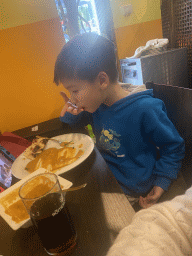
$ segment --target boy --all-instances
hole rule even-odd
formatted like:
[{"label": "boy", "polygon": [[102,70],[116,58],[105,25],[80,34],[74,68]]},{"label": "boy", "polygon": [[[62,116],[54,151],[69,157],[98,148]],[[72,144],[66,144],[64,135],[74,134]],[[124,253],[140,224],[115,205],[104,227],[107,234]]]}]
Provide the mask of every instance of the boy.
[{"label": "boy", "polygon": [[[87,33],[77,36],[70,40],[63,48],[57,58],[54,74],[54,81],[57,85],[61,83],[70,92],[71,98],[69,99],[64,92],[60,92],[66,103],[61,113],[61,121],[67,123],[72,126],[85,126],[91,123],[96,139],[96,145],[105,160],[125,193],[132,204],[139,201],[141,207],[146,208],[157,202],[165,190],[167,190],[172,180],[176,179],[181,165],[181,161],[184,156],[184,142],[167,116],[164,104],[161,100],[154,98],[152,90],[146,90],[145,86],[134,86],[118,82],[118,73],[116,63],[115,47],[113,43],[107,39],[94,33]],[[159,151],[160,158],[157,157]]]}]

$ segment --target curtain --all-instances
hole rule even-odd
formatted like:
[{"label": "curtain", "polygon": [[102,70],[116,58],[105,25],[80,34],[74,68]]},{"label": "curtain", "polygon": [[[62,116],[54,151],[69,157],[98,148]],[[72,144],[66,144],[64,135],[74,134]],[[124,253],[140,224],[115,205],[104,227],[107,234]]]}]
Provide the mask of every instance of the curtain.
[{"label": "curtain", "polygon": [[99,22],[99,23],[101,34],[105,35],[111,40],[115,43],[116,43],[114,29],[113,16],[109,0],[95,0],[95,4],[98,18]]}]

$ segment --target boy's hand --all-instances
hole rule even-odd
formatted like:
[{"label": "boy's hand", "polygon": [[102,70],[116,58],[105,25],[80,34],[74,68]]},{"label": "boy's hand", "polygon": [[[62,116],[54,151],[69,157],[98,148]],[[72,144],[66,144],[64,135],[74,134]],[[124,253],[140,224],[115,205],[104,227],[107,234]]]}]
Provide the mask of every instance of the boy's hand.
[{"label": "boy's hand", "polygon": [[70,100],[64,92],[60,92],[60,94],[63,98],[66,103],[63,108],[60,115],[62,117],[64,116],[66,112],[68,112],[74,115],[78,115],[81,112],[85,110],[82,108],[80,109],[71,103]]},{"label": "boy's hand", "polygon": [[141,196],[140,195],[139,202],[140,206],[143,208],[147,208],[151,206],[156,203],[157,203],[157,202],[163,193],[164,191],[161,187],[157,186],[154,186],[153,188],[145,198]]}]

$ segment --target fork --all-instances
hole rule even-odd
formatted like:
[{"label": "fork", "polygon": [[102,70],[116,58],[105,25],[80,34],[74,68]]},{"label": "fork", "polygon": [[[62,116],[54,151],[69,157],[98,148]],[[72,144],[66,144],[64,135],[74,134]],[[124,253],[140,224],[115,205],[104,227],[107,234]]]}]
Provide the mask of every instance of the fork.
[{"label": "fork", "polygon": [[63,189],[62,192],[65,192],[78,190],[83,188],[86,187],[87,183],[85,183],[79,186],[66,189]]},{"label": "fork", "polygon": [[[70,142],[66,142],[66,143],[52,138],[44,137],[43,138],[45,139],[54,141],[60,144],[60,147],[63,142],[63,146],[65,146],[71,143],[71,140]],[[41,138],[40,136],[36,136],[36,137]]]},{"label": "fork", "polygon": [[46,138],[46,139],[54,141],[60,144],[60,147],[62,143],[63,145],[61,146],[65,146],[71,143],[71,141],[69,142],[64,142],[54,139],[50,138]]},{"label": "fork", "polygon": [[70,98],[67,103],[71,105],[73,107],[77,109],[78,107],[70,101]]}]

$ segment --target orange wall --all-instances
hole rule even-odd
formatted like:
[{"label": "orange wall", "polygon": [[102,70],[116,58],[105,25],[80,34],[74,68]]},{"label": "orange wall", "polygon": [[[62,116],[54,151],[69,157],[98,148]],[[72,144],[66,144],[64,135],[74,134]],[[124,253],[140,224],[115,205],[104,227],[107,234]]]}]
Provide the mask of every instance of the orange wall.
[{"label": "orange wall", "polygon": [[121,27],[115,30],[117,44],[118,54],[119,59],[122,59],[126,57],[130,57],[134,55],[135,50],[140,46],[145,46],[146,42],[152,39],[161,38],[162,38],[162,30],[161,19],[157,20],[155,20],[137,24],[131,25],[125,27]]},{"label": "orange wall", "polygon": [[42,17],[38,18],[36,23],[34,15],[33,18],[32,23],[26,22],[26,24],[15,26],[12,25],[0,30],[0,56],[1,60],[0,65],[1,88],[0,101],[0,132],[11,131],[51,119],[59,116],[63,103],[62,99],[59,94],[59,92],[62,88],[56,86],[53,82],[54,65],[57,56],[65,42],[60,23],[59,17],[52,17],[49,14],[50,19],[41,20]]},{"label": "orange wall", "polygon": [[[162,34],[161,15],[160,5],[161,1],[159,0],[110,0],[111,7],[113,14],[113,18],[115,31],[116,39],[118,54],[119,59],[133,56],[136,49],[140,46],[145,46],[147,41],[158,38],[162,38]],[[124,16],[121,10],[121,6],[132,4],[132,13],[128,16]]]}]

